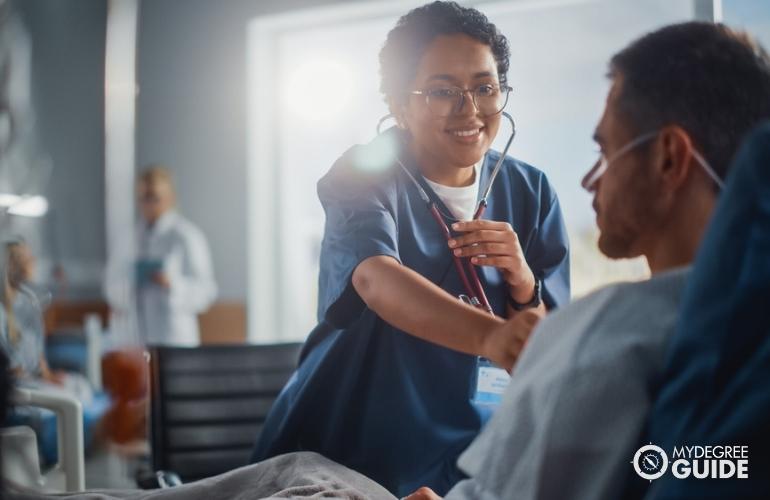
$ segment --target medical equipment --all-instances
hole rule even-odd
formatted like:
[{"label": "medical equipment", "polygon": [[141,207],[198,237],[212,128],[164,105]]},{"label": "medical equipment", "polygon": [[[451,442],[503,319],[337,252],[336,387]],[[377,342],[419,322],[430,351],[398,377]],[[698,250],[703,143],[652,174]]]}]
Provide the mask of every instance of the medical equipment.
[{"label": "medical equipment", "polygon": [[[597,162],[581,182],[582,187],[589,192],[595,190],[595,184],[602,176],[606,171],[610,164],[635,148],[657,137],[661,130],[656,130],[638,136],[624,145],[609,158],[602,154]],[[693,148],[691,153],[696,161],[704,170],[707,175],[713,180],[720,190],[724,189],[724,182],[700,153]]]},{"label": "medical equipment", "polygon": [[[452,253],[454,264],[462,281],[467,294],[459,295],[462,301],[476,307],[482,308],[491,314],[494,314],[474,266],[465,258],[459,257]],[[502,110],[502,115],[508,119],[512,128],[511,134],[502,152],[493,169],[486,186],[482,193],[472,220],[477,220],[482,217],[487,206],[487,200],[494,182],[516,134],[515,123],[511,115]],[[442,214],[435,202],[416,179],[411,171],[404,165],[400,159],[396,156],[395,160],[416,187],[420,197],[427,205],[429,211],[441,229],[448,242],[453,236],[445,220],[453,217]],[[383,123],[394,116],[386,115],[377,123],[377,134],[379,135]]]}]

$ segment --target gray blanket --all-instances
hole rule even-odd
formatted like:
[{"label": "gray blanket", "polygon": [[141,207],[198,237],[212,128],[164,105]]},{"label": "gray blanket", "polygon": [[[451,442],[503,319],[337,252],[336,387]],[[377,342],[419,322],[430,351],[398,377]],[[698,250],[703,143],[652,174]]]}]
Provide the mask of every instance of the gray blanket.
[{"label": "gray blanket", "polygon": [[394,496],[378,484],[362,475],[315,453],[304,452],[283,455],[255,464],[243,467],[224,474],[169,489],[149,490],[97,490],[74,494],[44,495],[29,493],[11,492],[8,498],[13,500],[50,499],[115,500],[218,500],[222,499],[245,500],[261,499],[314,498],[350,500],[395,500]]}]

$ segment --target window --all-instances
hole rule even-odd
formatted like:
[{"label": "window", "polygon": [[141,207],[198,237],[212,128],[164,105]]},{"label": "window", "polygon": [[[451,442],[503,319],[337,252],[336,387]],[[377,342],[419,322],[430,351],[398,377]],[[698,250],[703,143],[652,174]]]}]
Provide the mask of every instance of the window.
[{"label": "window", "polygon": [[755,36],[766,49],[770,49],[770,2],[759,0],[721,0],[722,16],[722,22],[732,27],[742,29]]}]

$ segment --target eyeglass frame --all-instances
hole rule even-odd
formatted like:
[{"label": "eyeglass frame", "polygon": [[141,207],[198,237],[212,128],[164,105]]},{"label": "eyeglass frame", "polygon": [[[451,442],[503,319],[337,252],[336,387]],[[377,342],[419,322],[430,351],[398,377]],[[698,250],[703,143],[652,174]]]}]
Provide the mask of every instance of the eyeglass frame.
[{"label": "eyeglass frame", "polygon": [[483,85],[489,85],[498,89],[501,94],[504,92],[505,100],[499,110],[494,113],[482,116],[486,117],[490,117],[501,113],[505,108],[510,98],[510,94],[513,90],[512,86],[506,85],[481,84],[474,89],[465,89],[455,86],[445,87],[460,91],[460,103],[447,115],[440,115],[434,112],[429,103],[429,89],[419,90],[414,90],[408,93],[411,95],[419,95],[424,97],[426,106],[435,116],[442,117],[447,117],[457,113],[464,108],[465,100],[466,93],[470,93],[473,106],[478,110],[480,109],[476,101],[476,96],[475,92]]}]

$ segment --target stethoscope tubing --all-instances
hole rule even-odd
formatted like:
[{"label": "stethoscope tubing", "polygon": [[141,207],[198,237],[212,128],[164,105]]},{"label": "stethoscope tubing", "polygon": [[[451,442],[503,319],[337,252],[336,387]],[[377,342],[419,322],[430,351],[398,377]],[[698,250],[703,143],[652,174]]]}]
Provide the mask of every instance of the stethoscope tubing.
[{"label": "stethoscope tubing", "polygon": [[[471,305],[482,308],[489,313],[495,315],[486,295],[475,267],[467,258],[458,257],[452,252],[452,259],[468,296]],[[503,110],[502,115],[508,119],[512,127],[512,131],[500,156],[494,167],[489,179],[480,199],[472,220],[479,220],[483,215],[487,206],[487,200],[494,182],[516,134],[515,122],[510,114]],[[451,240],[453,236],[441,213],[435,203],[425,191],[409,169],[401,161],[396,155],[396,161],[416,187],[420,196],[426,203],[429,211],[444,235],[447,241]],[[377,123],[377,134],[379,135],[382,124],[393,116],[387,115]],[[467,263],[468,272],[466,272],[463,262]]]}]

